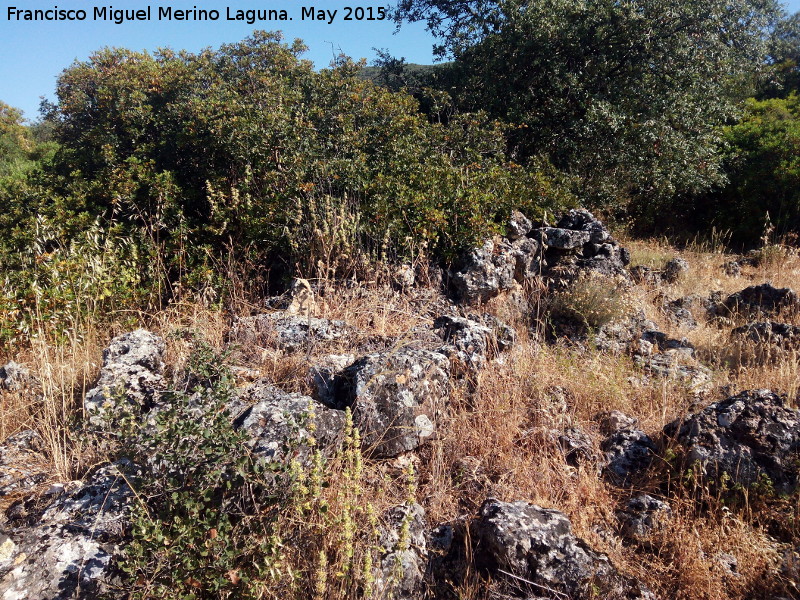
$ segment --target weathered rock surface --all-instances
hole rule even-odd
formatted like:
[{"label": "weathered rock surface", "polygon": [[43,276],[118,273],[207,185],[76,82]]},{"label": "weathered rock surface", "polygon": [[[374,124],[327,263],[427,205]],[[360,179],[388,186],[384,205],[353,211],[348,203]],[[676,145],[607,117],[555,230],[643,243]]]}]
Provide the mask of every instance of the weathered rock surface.
[{"label": "weathered rock surface", "polygon": [[731,333],[732,337],[740,337],[759,344],[768,344],[780,349],[786,350],[800,347],[800,327],[794,325],[769,321],[764,321],[760,322],[755,322],[733,329]]},{"label": "weathered rock surface", "polygon": [[705,308],[703,299],[698,296],[686,296],[675,300],[667,301],[663,304],[663,309],[668,319],[678,326],[688,330],[693,330],[697,328],[698,324],[693,311],[697,311],[698,307],[702,307],[701,312],[705,313],[707,309]]},{"label": "weathered rock surface", "polygon": [[634,362],[643,369],[647,375],[677,381],[691,392],[698,395],[708,392],[711,387],[712,375],[710,370],[692,358],[692,353],[688,352],[689,348],[685,349],[672,349],[659,354],[654,354],[650,356],[634,356]]},{"label": "weathered rock surface", "polygon": [[666,283],[675,283],[685,275],[690,269],[689,263],[681,258],[677,257],[669,260],[665,265],[663,271],[663,278]]},{"label": "weathered rock surface", "polygon": [[525,237],[530,232],[533,227],[532,222],[524,214],[517,210],[513,210],[511,214],[506,227],[507,236],[509,240],[516,240]]},{"label": "weathered rock surface", "polygon": [[635,420],[628,417],[618,411],[614,411],[601,423],[601,429],[608,432],[608,436],[601,442],[601,449],[605,454],[605,472],[610,481],[616,485],[626,486],[634,482],[639,475],[650,466],[657,449],[652,439],[643,432],[635,427]]},{"label": "weathered rock surface", "polygon": [[156,402],[159,394],[166,386],[163,374],[165,345],[162,338],[144,329],[140,329],[114,338],[103,352],[103,363],[97,383],[87,394],[83,403],[91,424],[97,426],[108,425],[116,415],[120,402],[124,402],[135,413],[148,411]]},{"label": "weathered rock surface", "polygon": [[593,551],[587,544],[572,533],[570,521],[563,513],[521,501],[508,503],[489,498],[483,504],[473,528],[473,538],[476,542],[475,552],[477,563],[499,579],[518,577],[515,583],[519,587],[523,579],[531,583],[527,592],[535,597],[604,598],[653,598],[652,594],[636,582],[618,573],[606,555]]},{"label": "weathered rock surface", "polygon": [[0,447],[0,498],[12,493],[30,490],[48,479],[49,464],[39,454],[43,448],[43,441],[38,433],[33,430],[24,430],[9,437]]},{"label": "weathered rock surface", "polygon": [[582,430],[576,427],[567,427],[560,432],[557,437],[557,441],[567,463],[573,466],[577,466],[582,463],[597,462],[597,457],[592,438]]},{"label": "weathered rock surface", "polygon": [[758,315],[773,315],[784,309],[800,309],[800,301],[792,288],[776,288],[767,282],[760,285],[748,287],[727,297],[723,303],[724,308],[735,314]]},{"label": "weathered rock surface", "polygon": [[5,390],[15,392],[30,388],[34,388],[38,386],[38,380],[30,374],[28,368],[14,361],[11,361],[0,367],[0,391]]},{"label": "weathered rock surface", "polygon": [[653,533],[665,529],[672,516],[672,510],[668,503],[646,494],[639,494],[628,501],[624,509],[615,513],[620,523],[623,534],[630,539],[636,541],[644,541]]},{"label": "weathered rock surface", "polygon": [[517,259],[511,251],[511,245],[503,242],[496,243],[492,240],[487,240],[482,247],[473,249],[464,259],[461,269],[452,274],[452,283],[460,300],[468,304],[484,303],[506,290],[511,289],[517,268]]},{"label": "weathered rock surface", "polygon": [[460,365],[463,369],[475,373],[485,367],[488,361],[495,357],[499,352],[510,349],[513,345],[516,335],[513,329],[501,321],[486,314],[484,320],[489,325],[468,318],[449,316],[441,316],[434,321],[434,328],[442,338],[446,345],[436,350],[449,357]]},{"label": "weathered rock surface", "polygon": [[352,333],[352,329],[343,321],[323,319],[292,314],[285,312],[266,313],[237,319],[232,326],[229,338],[231,344],[240,347],[246,352],[251,351],[253,347],[262,348],[275,348],[287,352],[311,349],[324,343],[334,341]]},{"label": "weathered rock surface", "polygon": [[719,402],[713,403],[701,411],[685,419],[673,421],[664,428],[664,434],[674,438],[684,449],[686,466],[698,464],[706,476],[718,480],[724,472],[736,483],[748,486],[758,482],[766,475],[778,490],[794,489],[797,482],[797,456],[800,449],[800,411],[786,408],[782,399],[768,390],[746,390]]},{"label": "weathered rock surface", "polygon": [[335,408],[351,407],[355,422],[362,434],[365,449],[376,457],[391,457],[416,448],[434,435],[437,423],[445,414],[449,391],[450,362],[446,356],[440,353],[423,350],[400,349],[392,352],[370,354],[361,358],[338,374],[334,381]]},{"label": "weathered rock surface", "polygon": [[423,596],[424,582],[427,566],[427,544],[425,511],[419,504],[394,506],[384,515],[379,543],[381,554],[379,563],[375,566],[375,598],[394,598],[398,600],[415,600]]},{"label": "weathered rock surface", "polygon": [[237,394],[237,402],[247,407],[234,421],[234,427],[245,431],[249,438],[248,445],[256,455],[270,462],[287,462],[295,458],[305,463],[313,449],[317,448],[326,452],[337,446],[341,440],[345,419],[343,412],[326,407],[308,396],[282,391],[263,379],[249,386]]},{"label": "weathered rock surface", "polygon": [[315,398],[327,406],[331,406],[335,403],[334,394],[334,382],[336,373],[344,369],[355,361],[356,357],[352,354],[328,354],[316,359],[314,365],[309,368],[308,375],[309,380],[316,392]]},{"label": "weathered rock surface", "polygon": [[86,483],[78,481],[54,486],[42,496],[34,496],[11,505],[6,512],[6,524],[9,529],[5,549],[0,556],[0,597],[4,600],[57,600],[78,598],[87,600],[100,597],[114,577],[112,559],[118,555],[129,524],[130,504],[134,495],[118,472],[127,465],[116,463],[98,469]]}]

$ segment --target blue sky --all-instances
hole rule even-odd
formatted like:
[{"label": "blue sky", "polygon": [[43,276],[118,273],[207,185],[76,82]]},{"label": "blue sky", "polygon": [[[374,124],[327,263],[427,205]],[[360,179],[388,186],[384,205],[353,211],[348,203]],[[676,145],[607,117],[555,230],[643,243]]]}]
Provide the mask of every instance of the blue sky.
[{"label": "blue sky", "polygon": [[[0,100],[24,110],[26,118],[37,118],[40,95],[52,98],[57,75],[75,60],[85,60],[92,51],[107,46],[119,46],[137,50],[167,47],[196,51],[204,47],[241,40],[255,29],[282,30],[287,40],[299,37],[310,47],[307,57],[319,67],[326,66],[339,51],[356,58],[364,57],[371,61],[376,57],[373,48],[387,48],[394,56],[404,56],[409,62],[432,63],[432,41],[421,24],[404,25],[397,34],[391,21],[344,21],[344,6],[380,7],[382,0],[264,0],[257,2],[246,0],[180,0],[153,2],[145,0],[48,0],[0,0]],[[88,14],[86,21],[31,22],[8,20],[8,10],[11,6],[21,9],[84,9]],[[151,21],[118,23],[92,20],[93,7],[112,6],[116,9],[141,9],[149,4],[153,7]],[[158,6],[170,6],[176,9],[217,9],[220,13],[220,20],[205,22],[158,21],[155,12]],[[254,24],[225,20],[228,6],[234,14],[237,9],[285,9],[294,20],[283,22],[262,22]],[[332,24],[301,19],[303,6],[338,12]],[[800,0],[790,0],[786,4],[788,11],[800,11]]]}]

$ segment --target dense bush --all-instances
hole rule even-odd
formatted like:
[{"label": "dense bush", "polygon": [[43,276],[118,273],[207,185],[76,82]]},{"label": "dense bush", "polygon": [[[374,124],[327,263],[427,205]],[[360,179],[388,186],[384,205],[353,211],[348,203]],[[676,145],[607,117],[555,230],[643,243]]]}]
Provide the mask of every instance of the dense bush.
[{"label": "dense bush", "polygon": [[58,101],[49,112],[61,147],[53,171],[62,178],[61,194],[84,197],[84,209],[96,214],[123,216],[159,232],[162,238],[182,220],[191,231],[192,243],[217,251],[226,245],[237,251],[255,251],[255,259],[276,258],[292,268],[317,264],[308,251],[315,237],[325,236],[319,224],[333,214],[360,225],[357,231],[346,232],[350,239],[326,239],[340,253],[350,253],[350,245],[379,257],[386,250],[402,255],[424,250],[445,256],[491,231],[495,221],[515,205],[534,209],[563,199],[550,193],[550,179],[516,167],[504,156],[503,127],[479,114],[453,118],[447,125],[431,124],[419,112],[417,102],[404,93],[393,93],[358,77],[360,66],[346,60],[318,73],[300,57],[302,45],[285,46],[276,34],[257,33],[245,41],[196,54],[163,51],[154,55],[107,49],[67,69],[58,81]]}]

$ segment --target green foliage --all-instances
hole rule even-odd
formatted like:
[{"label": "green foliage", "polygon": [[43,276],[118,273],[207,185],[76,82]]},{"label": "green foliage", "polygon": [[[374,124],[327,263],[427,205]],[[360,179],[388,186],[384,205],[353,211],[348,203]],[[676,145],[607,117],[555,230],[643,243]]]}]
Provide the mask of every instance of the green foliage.
[{"label": "green foliage", "polygon": [[[138,224],[163,243],[166,255],[182,243],[173,233],[181,224],[195,249],[193,261],[231,251],[256,263],[268,260],[287,269],[310,269],[322,258],[311,253],[319,228],[319,206],[330,206],[325,215],[359,221],[359,232],[335,244],[352,244],[373,259],[426,252],[447,256],[484,235],[515,206],[539,208],[542,189],[558,187],[544,171],[531,173],[515,167],[505,155],[504,128],[480,114],[451,119],[447,124],[431,123],[418,111],[418,103],[406,93],[393,93],[359,77],[362,66],[343,59],[319,73],[299,57],[304,47],[282,45],[279,35],[259,32],[242,42],[195,54],[165,50],[152,54],[106,49],[64,71],[57,84],[58,101],[48,114],[60,146],[50,173],[61,195],[77,198],[76,212],[109,215]],[[554,205],[561,199],[546,197],[543,201]]]},{"label": "green foliage", "polygon": [[530,2],[519,0],[400,0],[396,20],[423,21],[441,39],[440,53],[453,56],[464,70],[463,91],[458,100],[462,108],[483,107],[492,115],[519,126],[509,134],[511,146],[520,157],[543,153],[558,167],[579,177],[583,194],[598,200],[619,201],[622,195],[650,202],[681,192],[701,190],[720,180],[718,145],[721,125],[736,114],[737,104],[747,93],[742,84],[764,67],[769,26],[780,13],[777,2],[754,0],[672,2],[668,0],[644,0],[636,2],[561,0]]},{"label": "green foliage", "polygon": [[754,244],[761,238],[766,226],[774,227],[774,235],[779,238],[791,233],[800,233],[800,97],[792,93],[788,98],[748,102],[747,114],[740,122],[725,129],[725,138],[728,145],[726,165],[729,181],[728,185],[698,202],[697,210],[703,215],[698,221],[712,221],[719,227],[731,229],[736,241]]}]

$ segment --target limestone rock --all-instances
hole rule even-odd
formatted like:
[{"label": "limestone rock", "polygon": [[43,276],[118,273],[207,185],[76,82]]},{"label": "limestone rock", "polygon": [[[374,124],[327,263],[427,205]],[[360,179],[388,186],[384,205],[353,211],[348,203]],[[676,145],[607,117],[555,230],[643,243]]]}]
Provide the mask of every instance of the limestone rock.
[{"label": "limestone rock", "polygon": [[506,226],[507,236],[509,240],[516,240],[525,237],[531,230],[533,226],[532,222],[524,214],[517,210],[513,210],[511,214]]},{"label": "limestone rock", "polygon": [[427,548],[425,511],[419,504],[394,506],[384,515],[379,546],[381,554],[379,563],[375,566],[375,598],[394,598],[398,600],[415,600],[422,597],[427,563]]},{"label": "limestone rock", "polygon": [[509,349],[514,343],[515,333],[511,328],[494,317],[487,316],[491,327],[472,319],[445,315],[437,318],[434,322],[434,330],[438,331],[446,345],[436,351],[448,356],[468,371],[475,373],[485,367],[488,362],[501,351]]},{"label": "limestone rock", "polygon": [[635,481],[636,477],[649,467],[656,452],[656,447],[651,438],[631,424],[630,419],[621,413],[614,419],[621,426],[602,441],[601,449],[605,454],[605,473],[614,485],[626,486]]},{"label": "limestone rock", "polygon": [[629,500],[623,510],[617,512],[616,516],[620,522],[623,534],[634,541],[644,541],[654,532],[665,529],[672,516],[671,507],[665,502],[646,494],[638,494]]},{"label": "limestone rock", "polygon": [[437,421],[444,416],[449,395],[450,362],[444,354],[424,350],[400,349],[400,350],[366,355],[339,373],[334,380],[334,392],[335,406],[340,409],[351,406],[355,422],[362,434],[365,449],[376,457],[391,457],[416,448],[434,435]]},{"label": "limestone rock", "polygon": [[747,390],[719,402],[712,403],[700,412],[685,419],[673,421],[664,428],[664,434],[674,438],[683,448],[687,467],[698,463],[706,475],[717,481],[725,472],[736,483],[748,486],[758,482],[766,475],[779,490],[791,490],[796,486],[798,471],[796,458],[800,447],[800,411],[786,408],[782,399],[768,390]]},{"label": "limestone rock", "polygon": [[800,309],[800,301],[792,288],[776,288],[767,282],[763,284],[748,287],[727,297],[723,303],[724,308],[735,314],[758,315],[773,315],[784,309]]},{"label": "limestone rock", "polygon": [[21,391],[25,389],[38,387],[38,380],[30,374],[29,370],[25,366],[13,361],[11,361],[0,367],[0,391],[6,390],[14,392]]},{"label": "limestone rock", "polygon": [[114,578],[113,559],[121,554],[121,546],[129,526],[130,510],[133,495],[119,472],[127,466],[122,463],[114,463],[98,469],[88,482],[74,482],[54,486],[43,496],[18,501],[7,510],[8,537],[14,545],[6,544],[6,560],[0,559],[0,599],[20,599],[63,600],[70,599],[93,599],[108,591],[108,585]]},{"label": "limestone rock", "polygon": [[609,598],[653,598],[652,594],[636,582],[618,573],[606,555],[594,551],[583,541],[572,533],[570,521],[563,513],[520,501],[508,503],[490,498],[483,503],[474,526],[473,539],[477,542],[475,551],[478,564],[500,579],[516,576],[521,579],[516,581],[517,586],[525,579],[534,585],[527,591],[537,596],[544,594],[570,597],[576,599],[596,597]]},{"label": "limestone rock", "polygon": [[148,411],[156,402],[160,393],[166,386],[163,374],[165,345],[162,338],[144,329],[140,329],[114,338],[103,352],[103,362],[98,381],[85,397],[84,406],[91,424],[97,426],[108,426],[117,414],[118,402],[124,401],[133,409],[134,413]]},{"label": "limestone rock", "polygon": [[270,462],[286,462],[295,458],[305,463],[314,447],[328,453],[340,443],[345,420],[343,412],[326,407],[309,397],[296,393],[285,392],[261,379],[237,394],[239,403],[249,406],[234,420],[234,427],[245,431],[249,438],[248,445],[256,455]]},{"label": "limestone rock", "polygon": [[511,289],[514,281],[517,259],[501,242],[496,249],[495,241],[487,240],[482,247],[473,249],[466,257],[460,270],[452,274],[452,283],[461,301],[470,304],[484,303],[504,291]]},{"label": "limestone rock", "polygon": [[669,260],[665,265],[663,271],[663,278],[666,283],[675,283],[689,272],[690,268],[689,263],[681,258],[677,257]]},{"label": "limestone rock", "polygon": [[231,343],[242,348],[246,351],[254,346],[258,348],[275,348],[287,352],[311,349],[327,342],[338,340],[351,333],[351,329],[344,321],[323,319],[289,314],[288,311],[284,312],[265,313],[237,319],[232,326],[229,338]]}]

